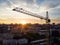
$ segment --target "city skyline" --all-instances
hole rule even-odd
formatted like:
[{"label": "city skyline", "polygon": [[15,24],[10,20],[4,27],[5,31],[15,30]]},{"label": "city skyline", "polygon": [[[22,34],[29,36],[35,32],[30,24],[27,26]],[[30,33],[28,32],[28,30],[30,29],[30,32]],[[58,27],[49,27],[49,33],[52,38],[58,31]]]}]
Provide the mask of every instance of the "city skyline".
[{"label": "city skyline", "polygon": [[12,11],[13,8],[18,7],[23,8],[28,11],[30,11],[34,13],[41,14],[39,15],[45,17],[46,15],[46,11],[50,12],[49,13],[49,18],[51,19],[51,23],[60,23],[60,0],[0,0],[0,23],[5,23],[9,24],[10,23],[22,23],[22,20],[24,22],[25,21],[27,23],[34,23],[32,24],[37,23],[41,24],[45,23],[45,21],[35,17],[29,16],[25,14],[20,13]]}]

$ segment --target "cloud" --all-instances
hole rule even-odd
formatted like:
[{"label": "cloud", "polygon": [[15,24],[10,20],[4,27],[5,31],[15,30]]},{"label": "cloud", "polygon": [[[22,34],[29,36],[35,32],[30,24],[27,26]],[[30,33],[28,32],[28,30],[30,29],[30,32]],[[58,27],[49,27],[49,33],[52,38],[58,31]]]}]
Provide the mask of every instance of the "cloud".
[{"label": "cloud", "polygon": [[[1,5],[0,9],[0,13],[1,15],[0,16],[2,19],[5,18],[3,19],[8,18],[6,19],[11,18],[33,18],[35,17],[24,15],[26,14],[16,13],[18,12],[13,12],[12,9],[16,7],[21,7],[28,11],[29,11],[40,14],[40,15],[45,16],[47,15],[45,14],[47,10],[48,12],[49,10],[49,14],[50,18],[57,18],[60,17],[59,13],[60,15],[60,0],[1,0],[0,3],[0,7]],[[58,15],[59,16],[57,16],[57,15]],[[55,17],[55,16],[56,16],[56,17]]]},{"label": "cloud", "polygon": [[[35,8],[34,7],[38,8],[45,7],[49,9],[50,8],[54,8],[60,5],[60,0],[2,0],[4,1],[1,0],[1,2],[6,3],[6,5],[11,6],[16,5],[17,7],[19,5],[23,7],[24,5],[28,8],[29,7]],[[12,4],[13,4],[14,5],[12,5]]]},{"label": "cloud", "polygon": [[44,0],[43,3],[39,4],[43,7],[52,8],[54,8],[60,5],[60,0]]}]

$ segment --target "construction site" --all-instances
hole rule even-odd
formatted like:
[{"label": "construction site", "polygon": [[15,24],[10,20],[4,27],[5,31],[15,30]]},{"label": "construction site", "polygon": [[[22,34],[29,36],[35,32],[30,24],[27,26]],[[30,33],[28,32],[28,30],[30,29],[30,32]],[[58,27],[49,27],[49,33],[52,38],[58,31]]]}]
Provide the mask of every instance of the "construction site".
[{"label": "construction site", "polygon": [[[14,4],[14,3],[8,0],[7,0],[8,2],[9,3],[14,6],[11,7],[14,7],[10,10],[12,10],[12,12],[18,13],[20,15],[20,13],[30,16],[37,18],[40,20],[44,20],[45,23],[43,24],[37,24],[39,23],[31,24],[30,23],[24,24],[27,22],[22,21],[22,24],[11,24],[13,23],[9,24],[3,24],[5,23],[1,24],[0,25],[0,45],[60,45],[60,23],[58,24],[52,23],[51,25],[51,20],[53,19],[49,18],[49,11],[47,11],[49,10],[45,11],[45,16],[43,16],[38,13],[34,13],[31,11],[27,10],[23,7],[18,7],[15,5]],[[43,10],[43,9],[42,8],[42,10]],[[22,16],[23,16],[23,15],[22,14]],[[18,15],[18,17],[19,17],[19,16]],[[20,17],[20,18],[21,18],[22,17]],[[24,16],[24,18],[25,18],[25,17]],[[32,20],[31,19],[31,21],[32,21]]]}]

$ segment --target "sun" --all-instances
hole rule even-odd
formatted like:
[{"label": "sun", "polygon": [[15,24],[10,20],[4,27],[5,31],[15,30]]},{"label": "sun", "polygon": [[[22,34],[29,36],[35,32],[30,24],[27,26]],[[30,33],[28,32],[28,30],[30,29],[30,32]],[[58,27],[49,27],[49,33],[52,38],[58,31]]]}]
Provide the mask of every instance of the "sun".
[{"label": "sun", "polygon": [[24,20],[23,19],[20,23],[24,25],[25,24],[27,24],[27,21]]}]

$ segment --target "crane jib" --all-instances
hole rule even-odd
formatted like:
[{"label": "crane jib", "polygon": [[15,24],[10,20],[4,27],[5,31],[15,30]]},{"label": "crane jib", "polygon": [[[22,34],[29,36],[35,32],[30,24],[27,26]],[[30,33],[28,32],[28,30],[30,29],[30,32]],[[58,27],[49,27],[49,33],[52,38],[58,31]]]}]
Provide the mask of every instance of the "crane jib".
[{"label": "crane jib", "polygon": [[47,22],[51,22],[49,21],[51,20],[46,17],[38,16],[40,15],[27,11],[22,8],[15,7],[17,8],[13,9],[13,11],[21,12],[22,13],[32,16],[42,19],[47,20]]}]

